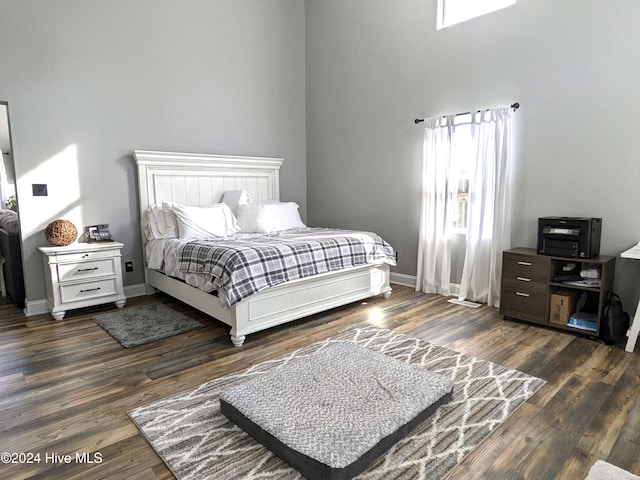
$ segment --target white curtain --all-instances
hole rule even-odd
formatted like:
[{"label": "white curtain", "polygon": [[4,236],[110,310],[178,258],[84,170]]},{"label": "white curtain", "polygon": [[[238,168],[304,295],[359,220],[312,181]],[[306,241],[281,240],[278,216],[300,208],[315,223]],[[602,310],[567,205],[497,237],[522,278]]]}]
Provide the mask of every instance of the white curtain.
[{"label": "white curtain", "polygon": [[[510,248],[509,200],[509,167],[511,144],[511,129],[512,107],[504,106],[471,114],[471,136],[474,155],[469,184],[468,225],[465,258],[459,295],[460,300],[468,299],[499,307],[502,250]],[[416,290],[450,296],[452,214],[457,197],[459,169],[453,146],[455,114],[444,117],[433,117],[425,120],[425,128],[422,175],[423,187],[420,222]]]},{"label": "white curtain", "polygon": [[512,124],[512,107],[505,106],[474,113],[472,117],[471,132],[476,151],[475,166],[470,180],[468,226],[465,258],[460,288],[459,299],[467,299],[488,304],[492,306],[499,306],[502,260],[502,252],[510,247],[510,168]]},{"label": "white curtain", "polygon": [[422,171],[422,183],[423,181],[420,219],[416,290],[450,296],[450,274],[451,268],[450,237],[452,226],[452,214],[457,188],[457,179],[451,177],[451,173],[458,170],[453,166],[452,141],[455,116],[425,118],[425,126]]}]

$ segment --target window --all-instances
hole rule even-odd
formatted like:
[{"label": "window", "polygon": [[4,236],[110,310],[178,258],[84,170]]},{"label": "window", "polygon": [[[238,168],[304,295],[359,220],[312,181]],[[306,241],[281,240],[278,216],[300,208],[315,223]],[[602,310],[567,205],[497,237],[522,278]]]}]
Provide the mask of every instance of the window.
[{"label": "window", "polygon": [[471,130],[471,115],[458,115],[455,120],[455,127],[452,140],[452,154],[454,158],[455,172],[454,174],[458,185],[456,196],[456,200],[453,207],[453,213],[452,224],[454,233],[463,234],[467,233],[468,219],[469,187],[471,176],[471,170],[475,161],[476,153]]},{"label": "window", "polygon": [[502,9],[516,4],[516,0],[438,0],[438,20],[437,29],[443,28]]}]

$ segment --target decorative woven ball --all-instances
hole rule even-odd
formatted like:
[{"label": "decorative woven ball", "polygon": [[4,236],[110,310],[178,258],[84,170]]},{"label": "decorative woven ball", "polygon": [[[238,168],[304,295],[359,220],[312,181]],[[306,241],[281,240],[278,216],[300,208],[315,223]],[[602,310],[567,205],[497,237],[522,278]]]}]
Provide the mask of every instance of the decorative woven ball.
[{"label": "decorative woven ball", "polygon": [[45,230],[45,236],[48,242],[57,246],[65,246],[74,242],[78,236],[78,231],[74,224],[66,220],[58,219],[50,223]]}]

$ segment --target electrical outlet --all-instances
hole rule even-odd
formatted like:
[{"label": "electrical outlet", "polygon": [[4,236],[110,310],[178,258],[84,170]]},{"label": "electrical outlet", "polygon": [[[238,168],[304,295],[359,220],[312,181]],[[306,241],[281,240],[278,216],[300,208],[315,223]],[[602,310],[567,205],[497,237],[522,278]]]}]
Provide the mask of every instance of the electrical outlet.
[{"label": "electrical outlet", "polygon": [[132,272],[133,270],[133,262],[131,261],[126,261],[125,264],[125,271],[128,272]]},{"label": "electrical outlet", "polygon": [[398,251],[395,251],[395,259],[397,263],[399,256]]}]

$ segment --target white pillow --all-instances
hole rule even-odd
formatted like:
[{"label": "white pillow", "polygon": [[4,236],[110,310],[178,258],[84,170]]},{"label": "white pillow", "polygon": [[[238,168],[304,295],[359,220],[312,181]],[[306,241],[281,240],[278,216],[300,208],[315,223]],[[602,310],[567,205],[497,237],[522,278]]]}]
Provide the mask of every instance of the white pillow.
[{"label": "white pillow", "polygon": [[198,238],[225,237],[238,232],[239,228],[237,222],[228,205],[220,203],[204,207],[192,207],[179,204],[174,204],[172,209],[177,219],[179,234],[179,238]]},{"label": "white pillow", "polygon": [[174,203],[163,202],[162,206],[165,224],[165,238],[179,238],[179,232],[177,220],[176,216],[173,210]]},{"label": "white pillow", "polygon": [[227,204],[230,208],[233,214],[237,216],[237,205],[242,204],[251,203],[252,201],[251,195],[245,190],[233,190],[229,191],[225,191],[222,198],[222,203]]},{"label": "white pillow", "polygon": [[147,210],[143,220],[144,224],[144,230],[147,240],[170,238],[174,238],[178,237],[177,221],[173,212],[168,206],[152,205]]},{"label": "white pillow", "polygon": [[238,223],[242,231],[248,233],[268,233],[297,228],[302,228],[307,227],[301,220],[298,210],[298,204],[291,202],[258,202],[260,203],[238,204]]}]

